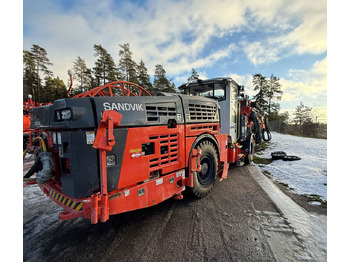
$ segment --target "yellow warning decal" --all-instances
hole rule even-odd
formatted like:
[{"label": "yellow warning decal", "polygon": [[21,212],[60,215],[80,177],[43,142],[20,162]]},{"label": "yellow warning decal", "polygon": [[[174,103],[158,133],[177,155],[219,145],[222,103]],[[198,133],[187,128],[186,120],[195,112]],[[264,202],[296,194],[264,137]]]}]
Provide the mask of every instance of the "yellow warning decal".
[{"label": "yellow warning decal", "polygon": [[49,195],[56,200],[68,207],[77,211],[83,210],[82,209],[82,202],[76,202],[63,196],[63,195],[59,193],[54,190],[50,189]]},{"label": "yellow warning decal", "polygon": [[142,151],[141,148],[137,148],[139,149],[134,149],[130,150],[130,154],[131,153],[141,152]]}]

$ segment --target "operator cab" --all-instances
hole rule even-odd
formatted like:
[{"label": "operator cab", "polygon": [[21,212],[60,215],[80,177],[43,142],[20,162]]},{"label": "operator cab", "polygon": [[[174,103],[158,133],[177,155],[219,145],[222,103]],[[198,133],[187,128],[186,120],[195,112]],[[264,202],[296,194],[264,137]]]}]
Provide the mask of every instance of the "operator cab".
[{"label": "operator cab", "polygon": [[238,97],[243,89],[243,87],[237,84],[234,80],[229,77],[224,77],[220,78],[216,78],[204,80],[200,80],[184,84],[179,87],[183,94],[193,96],[203,96],[212,98],[217,99],[220,107],[220,134],[227,134],[231,136],[232,141],[236,141],[238,138],[238,126],[237,124],[239,115],[239,106]]}]

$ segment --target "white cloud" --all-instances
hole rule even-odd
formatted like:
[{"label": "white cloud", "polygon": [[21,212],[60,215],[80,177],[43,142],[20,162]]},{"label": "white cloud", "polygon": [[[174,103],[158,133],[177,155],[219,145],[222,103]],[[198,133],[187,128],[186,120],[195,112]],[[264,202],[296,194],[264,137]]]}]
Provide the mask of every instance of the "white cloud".
[{"label": "white cloud", "polygon": [[203,57],[193,58],[185,56],[183,56],[175,63],[170,62],[166,63],[164,63],[164,65],[167,71],[174,73],[181,73],[186,71],[188,72],[193,68],[197,68],[197,69],[205,66],[209,66],[213,64],[219,60],[230,56],[231,52],[236,49],[236,48],[235,44],[230,44],[229,46],[212,53],[207,56]]},{"label": "white cloud", "polygon": [[[77,0],[65,11],[58,3],[41,0],[24,1],[24,24],[25,28],[24,49],[30,49],[32,44],[39,44],[48,50],[50,60],[54,63],[53,71],[64,79],[68,76],[66,72],[78,55],[84,58],[90,68],[94,65],[93,44],[100,44],[109,51],[118,64],[118,58],[119,44],[129,43],[132,51],[134,60],[138,62],[142,58],[152,75],[155,64],[162,63],[169,75],[180,75],[192,68],[202,69],[231,56],[236,51],[242,50],[254,65],[259,65],[278,61],[281,57],[290,55],[294,53],[323,53],[326,49],[326,0],[308,2],[301,0],[292,1],[274,0],[262,1],[258,0],[236,1],[229,0],[215,1],[203,1],[199,0],[185,1],[158,0],[143,2],[142,6],[132,2],[119,1],[117,6],[110,0],[92,1]],[[241,40],[232,38],[235,43],[223,45],[218,49],[210,49],[211,39],[222,39],[226,36],[234,37],[236,32],[258,32],[262,36],[257,40]],[[207,56],[202,54],[208,52]]]},{"label": "white cloud", "polygon": [[278,61],[280,58],[280,50],[279,48],[275,46],[271,46],[266,44],[262,44],[262,42],[258,42],[258,41],[250,43],[244,41],[240,43],[240,45],[247,56],[248,59],[256,66],[262,64],[270,63]]},{"label": "white cloud", "polygon": [[310,70],[290,69],[287,78],[281,78],[280,83],[282,84],[283,96],[280,103],[282,109],[290,112],[291,113],[295,111],[296,105],[302,102],[306,105],[312,107],[316,110],[315,115],[318,115],[319,121],[322,122],[327,122],[327,56],[323,60],[315,62],[313,66]]},{"label": "white cloud", "polygon": [[199,56],[212,36],[223,36],[235,26],[244,23],[244,10],[242,4],[229,1],[212,2],[194,1],[181,1],[177,2],[167,1],[149,1],[142,8],[130,2],[121,2],[116,10],[111,1],[92,2],[88,1],[77,1],[66,13],[55,3],[39,0],[24,3],[24,15],[25,25],[31,37],[26,37],[24,44],[24,49],[29,49],[34,42],[46,48],[49,53],[55,69],[60,68],[65,56],[70,57],[72,62],[78,55],[85,59],[88,65],[93,66],[93,44],[100,44],[110,52],[117,62],[119,45],[128,42],[134,54],[134,58],[137,62],[142,58],[147,65],[164,64],[168,66],[167,71],[171,74],[177,74],[185,71],[190,67],[203,67],[227,56],[233,50],[233,44],[219,50],[214,50],[205,58]]},{"label": "white cloud", "polygon": [[[319,120],[323,122],[327,122],[327,56],[323,59],[315,62],[313,66],[308,70],[294,69],[290,69],[287,77],[279,79],[282,86],[283,96],[280,102],[281,108],[281,112],[287,111],[291,114],[295,109],[296,105],[301,101],[306,105],[313,107],[316,110],[315,115],[319,115]],[[239,84],[245,86],[245,92],[251,99],[256,93],[253,88],[252,81],[253,77],[251,74],[241,75],[232,73],[228,75]]]},{"label": "white cloud", "polygon": [[310,70],[290,69],[288,75],[288,79],[282,78],[280,83],[282,84],[284,93],[288,95],[290,100],[297,96],[310,96],[315,97],[321,94],[325,96],[327,89],[327,56],[323,60],[315,62],[313,66]]},{"label": "white cloud", "polygon": [[258,41],[248,43],[244,41],[241,43],[243,50],[246,54],[249,60],[255,65],[275,62],[286,56],[290,56],[294,54],[321,54],[327,50],[327,5],[326,0],[314,1],[289,1],[287,5],[285,1],[271,1],[271,5],[264,1],[256,2],[255,0],[247,2],[253,18],[253,29],[262,32],[271,30],[271,35]]}]

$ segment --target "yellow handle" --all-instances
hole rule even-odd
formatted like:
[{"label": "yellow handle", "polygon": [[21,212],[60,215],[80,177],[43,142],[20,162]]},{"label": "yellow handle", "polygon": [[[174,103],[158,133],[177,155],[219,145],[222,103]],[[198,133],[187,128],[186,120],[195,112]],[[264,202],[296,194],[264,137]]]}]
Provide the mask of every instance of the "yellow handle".
[{"label": "yellow handle", "polygon": [[40,139],[42,143],[42,146],[45,153],[47,150],[45,142],[43,138],[41,137],[37,137],[32,141],[34,142],[38,139]]},{"label": "yellow handle", "polygon": [[[34,142],[38,139],[40,139],[42,143],[43,151],[46,152],[47,150],[45,142],[43,138],[41,137],[37,137],[32,141]],[[24,159],[27,152],[27,150],[26,148],[23,154],[23,159]]]}]

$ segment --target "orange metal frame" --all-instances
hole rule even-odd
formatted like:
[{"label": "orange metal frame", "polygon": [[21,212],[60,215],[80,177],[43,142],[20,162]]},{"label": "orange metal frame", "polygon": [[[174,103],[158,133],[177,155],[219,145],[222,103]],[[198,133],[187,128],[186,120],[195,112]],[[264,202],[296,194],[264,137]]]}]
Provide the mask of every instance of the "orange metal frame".
[{"label": "orange metal frame", "polygon": [[126,81],[115,81],[102,86],[96,87],[87,92],[79,94],[73,97],[73,98],[86,97],[103,96],[101,97],[110,96],[116,96],[115,91],[116,90],[121,90],[123,96],[137,96],[135,93],[130,90],[130,86],[138,88],[139,90],[138,96],[141,96],[145,94],[145,95],[152,96],[147,90],[137,84]]}]

